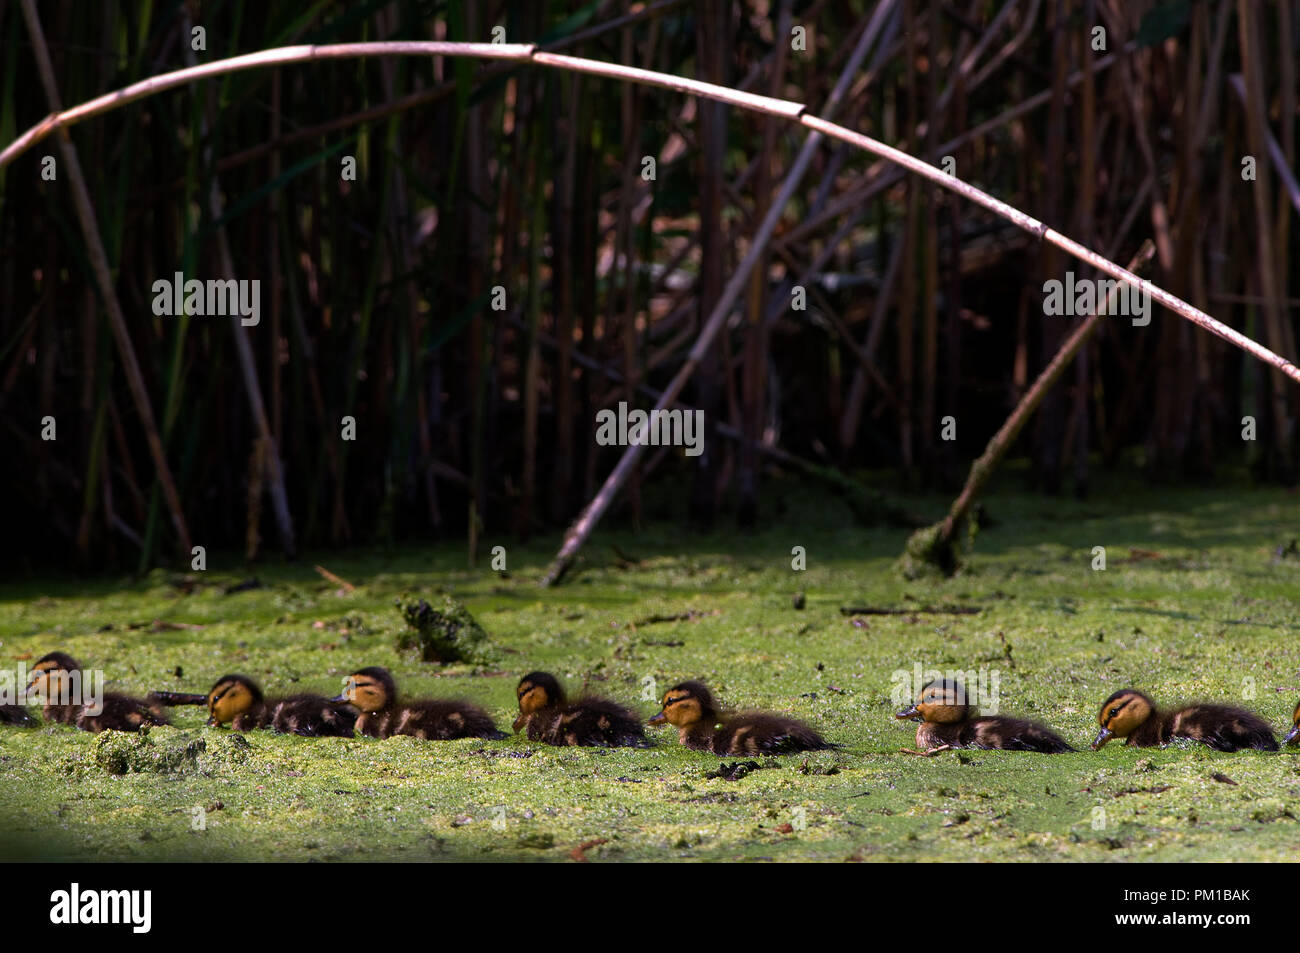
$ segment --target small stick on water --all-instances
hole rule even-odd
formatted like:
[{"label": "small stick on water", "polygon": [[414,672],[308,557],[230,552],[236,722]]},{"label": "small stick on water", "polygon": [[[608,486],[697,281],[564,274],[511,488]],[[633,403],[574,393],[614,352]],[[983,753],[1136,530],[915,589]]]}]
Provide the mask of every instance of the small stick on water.
[{"label": "small stick on water", "polygon": [[150,692],[148,698],[165,706],[196,705],[205,705],[208,700],[208,695],[163,691]]},{"label": "small stick on water", "polygon": [[589,858],[586,856],[585,851],[609,842],[607,838],[598,838],[584,842],[573,849],[570,853],[570,857],[577,862],[585,863],[589,862]]},{"label": "small stick on water", "polygon": [[923,751],[912,749],[900,748],[898,752],[921,757],[932,757],[943,751],[954,750],[952,745],[943,745],[938,747]]},{"label": "small stick on water", "polygon": [[314,568],[321,576],[331,583],[340,587],[348,592],[353,592],[356,588],[354,585],[319,565],[315,565]]},{"label": "small stick on water", "polygon": [[846,616],[861,615],[902,615],[925,614],[943,614],[968,615],[977,614],[982,611],[980,607],[956,606],[933,606],[900,608],[872,607],[867,606],[859,607],[847,606],[840,609],[841,614]]},{"label": "small stick on water", "polygon": [[199,631],[204,628],[204,624],[187,623],[175,622],[167,620],[155,619],[151,624],[152,631],[175,631],[182,630]]}]

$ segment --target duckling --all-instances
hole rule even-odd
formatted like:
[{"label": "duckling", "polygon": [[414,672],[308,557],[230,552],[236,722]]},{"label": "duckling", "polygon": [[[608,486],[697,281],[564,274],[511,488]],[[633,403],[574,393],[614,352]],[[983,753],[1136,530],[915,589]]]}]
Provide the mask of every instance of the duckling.
[{"label": "duckling", "polygon": [[1293,713],[1293,726],[1283,739],[1282,745],[1290,745],[1295,743],[1300,736],[1300,703],[1298,703]]},{"label": "duckling", "polygon": [[709,751],[718,755],[748,755],[830,749],[837,746],[827,743],[814,729],[794,719],[766,712],[745,712],[723,718],[709,689],[699,681],[686,681],[668,690],[663,697],[661,711],[649,719],[649,725],[669,723],[678,728],[680,742],[688,748]]},{"label": "duckling", "polygon": [[97,733],[105,730],[136,731],[152,726],[169,724],[156,702],[116,693],[87,692],[88,683],[81,665],[65,652],[51,652],[37,661],[26,692],[42,694],[44,701],[43,714],[46,720],[73,725],[80,729]]},{"label": "duckling", "polygon": [[1269,725],[1252,712],[1231,706],[1211,704],[1196,704],[1164,712],[1159,711],[1149,697],[1133,689],[1123,689],[1112,694],[1103,704],[1099,713],[1100,730],[1092,745],[1093,750],[1099,750],[1112,738],[1126,738],[1126,745],[1141,747],[1164,746],[1177,737],[1201,742],[1216,750],[1230,752],[1246,748],[1275,752],[1279,746]]},{"label": "duckling", "polygon": [[490,716],[481,708],[465,700],[439,699],[397,704],[397,688],[391,674],[383,667],[371,666],[349,675],[343,692],[332,701],[349,703],[360,712],[356,722],[356,732],[367,736],[385,738],[395,735],[408,735],[427,740],[445,740],[469,737],[477,737],[497,740],[508,736],[497,729]]},{"label": "duckling", "polygon": [[917,750],[900,748],[904,753],[928,756],[956,748],[1025,751],[1053,754],[1076,750],[1046,726],[1033,721],[1001,716],[976,716],[976,708],[968,702],[968,695],[961,683],[949,678],[928,682],[922,689],[917,702],[896,714],[895,718],[919,720],[916,736]]},{"label": "duckling", "polygon": [[256,682],[244,675],[230,674],[219,679],[205,698],[210,715],[207,724],[215,726],[230,724],[234,731],[241,731],[270,727],[274,732],[311,736],[353,737],[357,713],[351,706],[313,694],[298,694],[279,699],[266,700]]},{"label": "duckling", "polygon": [[628,709],[608,699],[586,695],[570,703],[556,678],[545,672],[536,671],[523,676],[517,686],[517,696],[520,713],[513,723],[513,731],[518,732],[526,728],[530,740],[558,746],[630,747],[649,747],[653,744],[646,739],[639,717]]}]

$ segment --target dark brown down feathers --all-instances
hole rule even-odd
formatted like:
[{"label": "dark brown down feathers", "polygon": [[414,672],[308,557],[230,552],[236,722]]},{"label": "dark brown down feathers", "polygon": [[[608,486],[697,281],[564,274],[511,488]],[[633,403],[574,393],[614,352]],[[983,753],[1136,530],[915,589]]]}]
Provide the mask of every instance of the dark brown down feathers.
[{"label": "dark brown down feathers", "polygon": [[46,720],[73,725],[79,729],[97,733],[107,730],[135,732],[147,727],[169,724],[162,712],[144,701],[129,696],[106,692],[102,697],[98,714],[94,713],[96,705],[69,705],[45,706],[43,713]]},{"label": "dark brown down feathers", "polygon": [[450,740],[468,737],[477,737],[496,740],[506,737],[482,709],[460,700],[421,700],[403,703],[387,710],[359,715],[356,726],[358,733],[372,737],[385,738],[397,735],[407,735],[426,740]]},{"label": "dark brown down feathers", "polygon": [[31,715],[24,706],[15,704],[0,705],[0,725],[4,725],[24,727],[30,727],[39,724],[38,720]]},{"label": "dark brown down feathers", "polygon": [[1045,753],[1064,753],[1076,750],[1046,726],[1032,721],[1008,717],[988,716],[951,724],[922,723],[917,730],[917,747],[924,749],[946,746],[972,749],[1026,751]]},{"label": "dark brown down feathers", "polygon": [[239,731],[268,727],[274,732],[313,737],[333,736],[353,738],[356,715],[344,706],[334,704],[322,696],[309,694],[299,694],[278,699],[271,699],[233,721],[232,727]]}]

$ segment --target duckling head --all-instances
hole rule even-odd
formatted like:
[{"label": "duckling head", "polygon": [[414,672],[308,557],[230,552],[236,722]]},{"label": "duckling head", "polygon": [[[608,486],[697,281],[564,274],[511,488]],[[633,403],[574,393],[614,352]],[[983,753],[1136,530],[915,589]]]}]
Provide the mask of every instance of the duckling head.
[{"label": "duckling head", "polygon": [[688,681],[679,684],[668,690],[664,695],[660,712],[648,719],[648,724],[656,725],[667,723],[679,728],[686,728],[701,722],[713,721],[717,719],[717,706],[710,691],[703,683],[696,681]]},{"label": "duckling head", "polygon": [[207,724],[213,726],[224,725],[263,701],[263,695],[258,685],[249,677],[237,674],[230,674],[219,679],[210,691],[207,700],[210,715]]},{"label": "duckling head", "polygon": [[1124,689],[1113,693],[1103,704],[1099,713],[1100,731],[1091,746],[1093,750],[1099,750],[1112,738],[1126,738],[1154,713],[1155,707],[1151,699],[1136,690]]},{"label": "duckling head", "polygon": [[516,733],[524,727],[530,715],[545,708],[565,704],[565,692],[554,676],[546,672],[534,671],[522,677],[517,686],[516,692],[520,713],[513,723],[513,729]]},{"label": "duckling head", "polygon": [[55,699],[60,695],[70,673],[81,670],[81,665],[66,653],[55,651],[44,656],[33,666],[32,675],[26,689],[28,693],[40,694],[48,701]]},{"label": "duckling head", "polygon": [[971,717],[973,707],[970,703],[970,697],[961,682],[949,679],[941,679],[928,682],[920,691],[917,702],[902,711],[896,713],[895,718],[918,720],[933,723],[957,723],[967,720]]},{"label": "duckling head", "polygon": [[1300,739],[1300,704],[1297,705],[1293,713],[1293,727],[1287,734],[1283,740],[1283,745],[1293,744],[1298,739]]},{"label": "duckling head", "polygon": [[357,671],[346,678],[343,692],[331,700],[337,702],[346,702],[363,712],[369,713],[383,710],[393,704],[397,695],[395,682],[390,673],[383,667],[373,666]]}]

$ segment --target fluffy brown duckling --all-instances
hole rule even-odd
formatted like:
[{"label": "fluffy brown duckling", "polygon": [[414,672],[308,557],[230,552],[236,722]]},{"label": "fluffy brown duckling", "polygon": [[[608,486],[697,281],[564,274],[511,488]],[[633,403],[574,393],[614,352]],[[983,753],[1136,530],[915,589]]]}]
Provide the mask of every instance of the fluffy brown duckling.
[{"label": "fluffy brown duckling", "polygon": [[1300,703],[1298,703],[1294,711],[1292,720],[1293,724],[1290,730],[1283,739],[1282,745],[1290,745],[1295,743],[1300,737]]},{"label": "fluffy brown duckling", "polygon": [[332,701],[349,703],[360,712],[355,725],[357,733],[374,737],[385,738],[395,735],[407,735],[427,740],[447,740],[468,737],[499,739],[508,737],[497,729],[490,716],[481,708],[467,701],[456,699],[440,699],[398,703],[396,684],[390,673],[383,667],[374,666],[362,669],[347,677],[344,691]]},{"label": "fluffy brown duckling", "polygon": [[1216,750],[1230,752],[1248,748],[1275,752],[1279,746],[1269,725],[1252,712],[1232,706],[1212,704],[1196,704],[1162,712],[1149,697],[1133,689],[1123,689],[1112,694],[1103,704],[1099,713],[1100,730],[1092,745],[1093,750],[1099,750],[1112,738],[1125,738],[1127,745],[1139,747],[1162,747],[1178,737],[1201,742]]},{"label": "fluffy brown duckling", "polygon": [[275,732],[309,736],[353,737],[357,713],[351,706],[318,695],[298,694],[282,698],[265,699],[257,683],[245,675],[231,674],[221,677],[204,699],[209,711],[208,725],[220,726],[229,723],[234,730],[241,732],[259,728],[269,728]]},{"label": "fluffy brown duckling", "polygon": [[122,694],[97,691],[79,663],[64,652],[51,652],[36,662],[26,692],[42,695],[44,718],[49,721],[73,725],[80,729],[97,733],[105,730],[136,731],[152,726],[169,724],[159,705],[153,699],[143,700]]},{"label": "fluffy brown duckling", "polygon": [[904,753],[928,756],[956,748],[1023,751],[1053,754],[1075,751],[1070,745],[1046,726],[1029,720],[999,716],[978,716],[962,683],[948,678],[928,682],[922,689],[916,703],[897,713],[895,718],[919,720],[916,736],[917,750],[903,749]]},{"label": "fluffy brown duckling", "polygon": [[630,710],[608,699],[585,695],[570,703],[556,678],[548,673],[536,671],[523,676],[517,686],[517,697],[520,713],[513,723],[513,731],[518,732],[525,729],[529,740],[557,746],[632,747],[648,747],[653,744],[646,739],[640,718]]},{"label": "fluffy brown duckling", "polygon": [[678,729],[680,742],[687,747],[720,755],[746,755],[786,753],[807,750],[824,750],[835,746],[826,742],[814,729],[794,719],[766,712],[745,712],[723,717],[708,687],[697,681],[686,681],[668,690],[663,697],[661,711],[648,721],[653,725],[669,723]]}]

